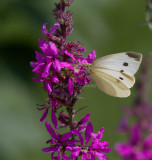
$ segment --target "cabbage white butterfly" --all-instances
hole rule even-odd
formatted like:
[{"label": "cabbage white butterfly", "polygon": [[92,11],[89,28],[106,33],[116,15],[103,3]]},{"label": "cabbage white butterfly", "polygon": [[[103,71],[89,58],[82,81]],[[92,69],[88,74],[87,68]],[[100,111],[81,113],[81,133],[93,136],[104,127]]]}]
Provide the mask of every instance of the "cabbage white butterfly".
[{"label": "cabbage white butterfly", "polygon": [[95,81],[99,89],[109,95],[116,97],[128,97],[130,94],[130,88],[134,85],[135,81],[135,79],[134,75],[137,71],[138,70],[142,60],[142,54],[133,52],[122,52],[124,53],[120,53],[108,55],[100,58],[96,60],[93,64],[89,64],[85,63],[84,65],[94,81]]}]

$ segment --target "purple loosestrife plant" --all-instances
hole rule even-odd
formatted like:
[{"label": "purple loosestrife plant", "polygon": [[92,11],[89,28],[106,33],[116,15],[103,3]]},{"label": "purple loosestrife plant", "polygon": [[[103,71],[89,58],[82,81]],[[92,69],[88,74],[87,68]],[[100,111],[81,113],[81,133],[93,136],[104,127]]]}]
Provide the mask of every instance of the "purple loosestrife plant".
[{"label": "purple loosestrife plant", "polygon": [[[144,62],[140,76],[139,80],[137,83],[136,87],[138,95],[134,103],[134,107],[131,109],[124,107],[124,111],[128,117],[128,118],[123,118],[118,128],[118,132],[127,134],[127,141],[125,142],[120,142],[115,145],[115,148],[117,152],[123,160],[152,160],[152,106],[148,100],[148,80],[149,80],[148,76],[148,72],[150,67],[151,59],[147,58]],[[134,123],[130,125],[129,124],[128,119],[130,117],[134,118]]]},{"label": "purple loosestrife plant", "polygon": [[[87,48],[83,48],[81,42],[67,42],[66,37],[71,34],[73,30],[72,12],[66,11],[66,7],[68,7],[72,4],[73,0],[61,0],[60,2],[55,4],[55,8],[53,13],[57,21],[49,31],[47,29],[47,23],[43,24],[42,28],[42,32],[45,36],[45,40],[41,38],[39,40],[39,48],[41,49],[41,53],[36,51],[36,62],[32,62],[30,63],[33,68],[33,72],[38,76],[32,80],[39,82],[43,82],[43,87],[47,93],[48,99],[47,103],[43,105],[39,105],[38,110],[43,110],[43,114],[40,121],[44,121],[47,116],[50,116],[48,111],[51,111],[51,116],[52,126],[49,122],[45,122],[46,128],[51,137],[47,142],[48,146],[47,148],[43,148],[42,151],[47,153],[51,153],[51,159],[57,160],[61,159],[66,160],[76,160],[81,155],[83,160],[95,159],[95,157],[101,160],[106,160],[107,158],[105,154],[112,150],[108,148],[109,142],[101,141],[104,131],[103,127],[99,132],[95,133],[93,131],[93,126],[89,121],[90,113],[86,114],[79,122],[73,120],[77,112],[81,111],[85,107],[75,110],[73,108],[75,104],[78,99],[78,95],[82,93],[82,88],[86,85],[90,84],[91,79],[89,77],[85,67],[84,68],[83,63],[87,63],[91,64],[96,57],[96,51],[92,51],[87,57],[84,57],[84,53]],[[62,128],[67,128],[68,131],[62,134],[60,132]],[[92,139],[91,145],[88,144],[91,139]],[[82,138],[84,133],[85,138],[86,139]],[[66,154],[71,151],[71,154]]]}]

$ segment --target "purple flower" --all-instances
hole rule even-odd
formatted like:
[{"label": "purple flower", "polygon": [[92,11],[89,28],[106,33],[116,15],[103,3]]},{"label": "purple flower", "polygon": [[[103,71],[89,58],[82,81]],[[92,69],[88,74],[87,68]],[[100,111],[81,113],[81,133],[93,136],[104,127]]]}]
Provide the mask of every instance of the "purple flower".
[{"label": "purple flower", "polygon": [[49,33],[48,30],[46,28],[47,23],[45,23],[44,25],[43,23],[42,29],[42,33],[49,37],[57,30],[60,25],[59,23],[54,24],[52,28],[51,28]]},{"label": "purple flower", "polygon": [[73,93],[73,80],[70,78],[68,81],[68,90],[70,95],[74,94]]},{"label": "purple flower", "polygon": [[41,122],[47,117],[48,113],[49,107],[48,108],[44,108],[45,110],[45,111],[42,116],[40,120]]},{"label": "purple flower", "polygon": [[[142,67],[141,74],[140,74],[138,82],[136,83],[137,97],[134,101],[134,105],[133,108],[127,107],[123,108],[123,110],[128,117],[128,119],[124,119],[122,120],[118,131],[121,132],[123,131],[127,136],[127,140],[126,142],[122,142],[116,143],[115,148],[117,152],[121,157],[124,160],[152,160],[152,133],[151,135],[152,127],[152,106],[148,101],[147,99],[148,95],[147,89],[148,87],[148,83],[149,79],[148,74],[150,68],[151,60],[148,56],[144,61]],[[134,124],[129,126],[128,122],[129,117],[134,118]]]},{"label": "purple flower", "polygon": [[46,43],[45,40],[44,41],[41,37],[39,40],[39,47],[42,51],[44,55],[48,56],[52,56],[50,57],[48,57],[49,62],[51,57],[52,60],[52,57],[56,57],[58,55],[58,51],[56,46],[53,42],[49,42],[49,44]]},{"label": "purple flower", "polygon": [[84,58],[86,59],[88,63],[92,63],[95,58],[96,58],[96,51],[95,50],[89,54],[88,57]]},{"label": "purple flower", "polygon": [[[76,158],[80,155],[82,155],[82,159],[84,160],[95,159],[95,155],[98,159],[102,160],[106,160],[107,158],[105,154],[103,153],[105,152],[107,153],[111,151],[111,149],[106,147],[110,144],[107,142],[101,141],[101,139],[103,135],[104,129],[102,128],[99,132],[95,133],[93,133],[93,127],[91,123],[88,123],[88,124],[85,131],[85,141],[81,134],[77,130],[73,130],[72,133],[78,136],[79,136],[80,142],[80,146],[70,146],[66,147],[66,149],[72,152],[71,155],[72,160],[76,160]],[[88,143],[90,140],[92,136],[92,143],[89,147],[88,144]]]},{"label": "purple flower", "polygon": [[75,63],[76,64],[77,63],[76,58],[72,55],[74,54],[72,54],[67,50],[65,50],[62,52],[69,56],[69,57],[73,60],[68,62]]},{"label": "purple flower", "polygon": [[60,155],[62,151],[63,152],[62,156],[65,158],[66,157],[65,153],[64,153],[66,149],[64,149],[68,146],[72,146],[76,143],[78,143],[78,141],[76,140],[69,140],[70,137],[71,139],[72,133],[73,132],[69,132],[62,134],[64,135],[60,135],[58,132],[57,120],[54,110],[52,110],[52,117],[51,115],[52,122],[54,126],[55,130],[53,128],[49,122],[46,122],[45,125],[47,130],[51,137],[51,139],[46,142],[51,145],[49,146],[51,147],[43,148],[42,151],[48,153],[52,153],[51,155],[52,159],[54,159],[53,157],[55,152],[58,152],[58,156],[56,157],[58,160],[60,159]]},{"label": "purple flower", "polygon": [[121,132],[125,132],[128,131],[129,127],[128,123],[128,119],[124,117],[124,118],[121,119],[120,124],[117,128],[117,131]]},{"label": "purple flower", "polygon": [[[89,113],[87,114],[86,114],[84,118],[82,118],[79,122],[75,121],[73,124],[73,130],[78,130],[80,132],[84,132],[87,126],[87,124],[84,124],[88,122],[90,117],[90,113]],[[65,127],[69,127],[70,129],[69,121],[70,119],[69,114],[68,116],[65,112],[61,112],[59,118],[60,124]],[[75,113],[74,109],[73,111],[73,114],[72,119],[74,119]]]},{"label": "purple flower", "polygon": [[[61,53],[61,48],[54,43],[50,41],[48,43],[40,37],[39,42],[39,46],[42,51],[43,54],[41,54],[36,51],[36,58],[37,62],[32,62],[30,63],[33,68],[33,72],[38,75],[36,79],[33,80],[38,81],[43,81],[44,89],[47,90],[48,94],[52,92],[54,87],[54,85],[66,83],[62,81],[64,80],[60,80],[58,71],[59,72],[63,69],[68,68],[70,73],[73,78],[69,78],[68,84],[64,84],[68,86],[69,93],[71,96],[77,87],[73,87],[77,85],[83,86],[88,83],[89,83],[90,79],[87,74],[85,68],[81,65],[84,63],[92,63],[96,56],[96,52],[94,51],[89,54],[88,57],[84,58],[81,54],[85,51],[85,49],[81,47],[81,45],[73,43],[69,44],[66,47],[70,49],[63,49]],[[49,36],[54,33],[57,29],[59,25],[58,23],[51,28],[50,33],[48,32],[46,28],[46,24],[43,25],[42,32],[47,36]],[[74,49],[74,47],[78,49],[75,50],[76,51],[75,55],[68,50],[74,51]]]},{"label": "purple flower", "polygon": [[115,146],[115,148],[118,154],[123,157],[124,160],[143,160],[152,159],[152,149],[151,151],[152,143],[152,135],[148,136],[146,139],[142,139],[143,135],[141,133],[141,129],[139,125],[135,125],[132,129],[130,134],[131,136],[129,142],[125,143],[121,142],[122,143],[117,143]]},{"label": "purple flower", "polygon": [[[90,83],[91,79],[90,79],[85,67],[84,68],[84,63],[92,64],[96,56],[96,51],[89,53],[87,57],[83,55],[86,50],[80,42],[71,42],[67,43],[66,37],[72,33],[73,27],[72,12],[66,11],[66,7],[70,6],[73,0],[66,0],[55,4],[56,8],[52,11],[58,23],[54,24],[52,28],[48,31],[46,27],[47,23],[43,24],[41,32],[45,35],[46,40],[39,38],[39,48],[41,49],[41,53],[36,51],[36,61],[29,63],[33,69],[32,71],[38,76],[32,80],[37,82],[41,81],[45,90],[46,90],[48,98],[47,99],[47,103],[43,105],[39,105],[38,110],[44,110],[43,114],[40,121],[44,121],[49,113],[51,107],[51,124],[47,121],[45,124],[47,130],[51,137],[46,143],[49,145],[47,148],[43,148],[42,151],[51,154],[51,159],[54,160],[75,160],[78,156],[82,156],[82,160],[88,160],[90,159],[95,160],[96,157],[101,160],[106,160],[107,158],[105,154],[111,151],[111,149],[106,147],[110,144],[107,142],[101,141],[103,135],[104,129],[103,127],[98,133],[93,133],[93,127],[91,123],[88,123],[90,117],[90,113],[87,114],[77,122],[73,119],[77,113],[85,107],[83,107],[77,110],[73,109],[73,107],[78,99],[78,95],[82,93],[82,87]],[[69,129],[68,131],[61,134],[60,131],[61,128]],[[68,157],[66,153],[70,151],[71,153],[71,157]],[[92,138],[92,142],[90,146],[89,142]],[[144,144],[147,146],[150,144],[146,143]],[[84,132],[84,137],[81,136]],[[58,126],[59,123],[62,126]]]},{"label": "purple flower", "polygon": [[57,49],[58,48],[54,47],[54,43],[52,48],[51,45],[49,45],[42,39],[39,40],[39,45],[42,50],[43,54],[43,55],[39,53],[36,50],[36,56],[37,62],[32,62],[30,63],[33,68],[34,68],[33,71],[34,72],[39,75],[39,79],[37,80],[43,81],[43,78],[45,78],[49,76],[49,74],[52,64],[54,64],[53,66],[55,66],[54,69],[55,70],[56,65],[54,61],[53,62],[53,57],[56,57],[58,53]]},{"label": "purple flower", "polygon": [[[47,117],[49,110],[49,108],[62,106],[73,107],[77,100],[77,96],[82,92],[81,88],[85,85],[88,84],[91,80],[89,77],[85,67],[84,68],[83,63],[92,63],[96,56],[96,51],[91,52],[87,57],[84,57],[83,54],[86,50],[86,49],[81,47],[83,46],[78,42],[67,43],[62,41],[60,45],[60,42],[53,41],[51,38],[53,33],[56,33],[53,35],[57,36],[57,32],[56,32],[59,26],[58,22],[50,29],[50,33],[46,28],[46,23],[45,23],[42,28],[42,33],[46,35],[47,37],[47,41],[41,38],[39,40],[39,48],[41,49],[42,53],[42,54],[36,51],[36,62],[32,62],[30,63],[33,69],[32,71],[36,74],[37,74],[37,78],[32,79],[37,82],[39,81],[43,82],[43,86],[44,88],[47,92],[49,98],[48,104],[46,104],[46,106],[38,110],[44,110],[44,112],[40,120],[41,121],[42,121]],[[86,128],[86,125],[83,125],[78,129],[83,130]],[[61,40],[61,37],[57,37],[60,38]]]},{"label": "purple flower", "polygon": [[58,105],[59,107],[59,105],[58,101],[56,101],[52,99],[51,101],[49,100],[48,99],[48,104],[43,105],[39,105],[39,106],[38,110],[41,111],[41,110],[45,110],[40,120],[42,123],[43,119],[44,121],[47,116],[50,108],[56,108]]},{"label": "purple flower", "polygon": [[88,122],[90,118],[90,113],[89,113],[85,115],[85,117],[80,120],[79,125],[81,125]]},{"label": "purple flower", "polygon": [[[49,41],[49,45],[42,39],[40,39],[39,42],[39,47],[42,49],[43,55],[39,53],[36,50],[36,58],[37,62],[32,62],[30,63],[33,68],[34,68],[33,71],[34,73],[38,74],[37,80],[36,78],[35,81],[43,81],[44,89],[47,90],[48,93],[52,92],[53,85],[52,82],[58,83],[59,81],[58,77],[56,73],[57,72],[61,70],[63,68],[68,68],[73,69],[71,65],[66,62],[60,62],[57,57],[59,53],[54,43],[50,42]],[[52,76],[51,77],[50,72],[52,72]]]},{"label": "purple flower", "polygon": [[85,57],[79,57],[78,59],[79,63],[84,64],[82,63],[87,63],[91,64],[96,57],[96,51],[94,50],[93,52],[89,53],[88,57],[83,58]]},{"label": "purple flower", "polygon": [[79,122],[76,122],[76,120],[74,125],[76,130],[78,130],[80,132],[84,132],[86,130],[87,124],[84,123],[87,123],[89,121],[90,117],[90,113],[86,114]]}]

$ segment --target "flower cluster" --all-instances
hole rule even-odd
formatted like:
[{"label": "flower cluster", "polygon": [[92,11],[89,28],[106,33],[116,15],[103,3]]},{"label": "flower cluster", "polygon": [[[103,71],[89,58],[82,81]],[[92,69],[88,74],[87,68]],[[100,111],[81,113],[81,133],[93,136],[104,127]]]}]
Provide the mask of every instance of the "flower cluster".
[{"label": "flower cluster", "polygon": [[[33,72],[38,76],[32,80],[39,82],[43,82],[43,86],[47,93],[48,99],[47,103],[43,105],[39,105],[38,110],[44,110],[44,112],[40,120],[40,121],[44,121],[48,114],[49,110],[51,110],[51,117],[52,123],[54,127],[48,122],[45,123],[47,130],[52,138],[46,142],[51,146],[47,148],[42,149],[43,152],[51,153],[52,160],[58,160],[62,158],[64,160],[70,160],[68,159],[76,160],[78,156],[82,156],[82,160],[95,159],[95,156],[101,160],[107,160],[105,153],[111,151],[111,149],[106,147],[110,144],[107,142],[101,141],[103,134],[104,129],[102,128],[99,132],[95,133],[93,131],[93,126],[89,121],[90,113],[86,114],[84,118],[83,118],[78,122],[74,120],[75,115],[81,110],[86,107],[75,110],[73,108],[75,104],[78,99],[78,95],[82,92],[82,87],[90,83],[91,79],[90,79],[84,64],[91,64],[96,57],[96,51],[89,53],[88,56],[84,57],[84,53],[87,48],[83,48],[81,42],[67,42],[65,37],[72,33],[73,27],[72,13],[65,9],[72,4],[73,0],[62,0],[54,6],[56,6],[53,12],[55,16],[58,23],[54,24],[52,28],[48,31],[46,27],[47,26],[46,22],[42,27],[42,32],[44,35],[46,40],[39,38],[39,47],[42,52],[40,53],[36,51],[36,62],[32,62],[29,64],[33,67]],[[61,128],[65,128],[69,130],[63,134],[59,132]],[[88,144],[88,143],[92,137],[92,144],[88,146]],[[71,152],[71,159],[67,153],[67,152]],[[82,136],[84,132],[85,140]]]},{"label": "flower cluster", "polygon": [[135,118],[135,122],[131,125],[129,125],[128,120],[127,118],[123,118],[121,121],[120,125],[117,130],[121,133],[125,133],[128,137],[128,141],[126,142],[120,142],[115,145],[115,148],[118,154],[125,160],[152,160],[152,110],[152,106],[148,101],[147,96],[148,98],[148,90],[147,92],[148,84],[148,74],[150,62],[149,58],[145,60],[140,77],[139,81],[137,84],[136,89],[137,87],[138,96],[135,102],[134,107],[135,108],[130,109],[126,107],[124,107],[124,111],[126,115]]},{"label": "flower cluster", "polygon": [[[81,93],[81,89],[82,87],[90,82],[90,77],[89,79],[87,72],[86,74],[86,69],[83,65],[83,63],[92,63],[96,56],[96,52],[95,51],[91,52],[88,56],[84,58],[83,54],[86,49],[81,47],[81,45],[77,43],[64,43],[64,46],[60,46],[50,41],[46,42],[44,39],[40,38],[39,41],[39,46],[42,51],[42,54],[36,51],[36,62],[32,62],[30,63],[33,68],[33,72],[39,76],[33,80],[38,81],[42,81],[43,83],[44,89],[47,91],[49,98],[48,104],[46,105],[42,108],[39,110],[46,109],[46,113],[50,107],[56,107],[64,105],[65,106],[70,107],[74,106],[75,103],[77,99],[77,96]],[[47,36],[51,36],[56,30],[59,25],[57,22],[51,29],[49,34],[46,28],[46,24],[43,25],[42,32]]]},{"label": "flower cluster", "polygon": [[[105,154],[106,153],[110,152],[112,150],[109,148],[107,148],[109,144],[108,142],[102,141],[101,142],[102,135],[103,137],[104,128],[102,128],[99,132],[95,133],[93,133],[93,127],[91,123],[90,122],[86,125],[85,123],[89,121],[90,114],[88,114],[78,122],[74,122],[73,127],[73,129],[69,132],[62,134],[62,135],[58,133],[57,117],[56,116],[54,110],[52,110],[52,122],[54,126],[55,130],[48,121],[45,123],[47,130],[49,133],[51,137],[52,138],[46,142],[51,145],[47,148],[42,149],[42,151],[47,153],[51,153],[51,158],[57,160],[61,159],[61,154],[63,160],[70,160],[70,159],[66,154],[67,150],[71,152],[71,158],[72,160],[76,160],[79,155],[81,155],[83,160],[95,159],[95,155],[98,159],[102,160],[106,160],[107,158]],[[88,141],[89,142],[92,137],[92,141],[91,145],[88,145]],[[82,131],[83,132],[85,136],[85,141],[82,135]],[[55,153],[57,153],[57,156],[54,156]],[[68,115],[64,115],[65,118]]]}]

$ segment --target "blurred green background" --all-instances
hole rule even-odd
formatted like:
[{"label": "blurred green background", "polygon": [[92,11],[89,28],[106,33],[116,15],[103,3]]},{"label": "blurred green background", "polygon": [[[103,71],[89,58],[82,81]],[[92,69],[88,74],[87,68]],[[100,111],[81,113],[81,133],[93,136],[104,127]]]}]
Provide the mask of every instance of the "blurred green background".
[{"label": "blurred green background", "polygon": [[[35,50],[39,50],[38,45],[38,39],[43,36],[41,32],[42,23],[48,22],[48,27],[51,27],[55,21],[52,15],[52,10],[54,7],[54,0],[7,0],[3,1],[1,0],[0,3],[0,160],[46,160],[50,159],[50,154],[42,153],[40,149],[46,147],[45,141],[50,138],[45,128],[44,124],[39,121],[42,112],[38,112],[36,104],[41,104],[45,103],[46,95],[42,88],[42,84],[33,82],[31,78],[35,76],[32,72],[29,62],[35,60]],[[139,52],[145,55],[152,50],[152,33],[146,25],[142,25],[145,21],[145,0],[124,0],[76,0],[70,8],[74,14],[75,29],[71,37],[69,37],[69,41],[81,41],[87,49],[86,55],[93,50],[97,50],[97,58],[98,58],[107,54],[116,53],[124,51],[134,51]],[[135,96],[135,90],[133,87],[131,96],[123,99],[111,97],[103,93],[95,87],[85,87],[82,96],[84,99],[79,101],[75,106],[77,109],[86,105],[89,107],[76,115],[76,119],[78,120],[87,113],[91,111],[91,121],[94,126],[94,131],[97,132],[101,127],[105,127],[105,130],[103,140],[110,142],[110,147],[113,148],[114,143],[123,140],[124,136],[117,134],[115,129],[119,121],[123,114],[120,107],[123,105],[131,106],[133,100]],[[119,158],[113,150],[108,156],[110,160],[117,160]]]}]

